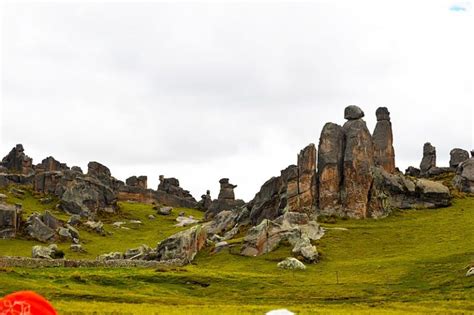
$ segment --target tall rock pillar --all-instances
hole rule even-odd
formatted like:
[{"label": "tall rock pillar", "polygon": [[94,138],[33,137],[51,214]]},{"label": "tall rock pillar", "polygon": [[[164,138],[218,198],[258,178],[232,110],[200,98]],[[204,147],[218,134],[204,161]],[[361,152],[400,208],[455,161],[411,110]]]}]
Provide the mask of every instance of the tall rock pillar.
[{"label": "tall rock pillar", "polygon": [[375,165],[382,167],[386,171],[391,174],[394,174],[395,170],[395,155],[393,145],[393,138],[392,127],[390,119],[390,113],[386,107],[379,107],[376,111],[377,123],[372,136],[374,149],[374,159]]}]

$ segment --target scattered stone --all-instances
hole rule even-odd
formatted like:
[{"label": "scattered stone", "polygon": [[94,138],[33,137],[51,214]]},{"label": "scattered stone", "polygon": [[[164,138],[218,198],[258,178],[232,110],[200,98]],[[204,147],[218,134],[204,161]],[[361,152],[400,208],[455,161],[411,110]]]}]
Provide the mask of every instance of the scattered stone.
[{"label": "scattered stone", "polygon": [[180,211],[182,212],[179,212],[178,217],[180,217],[185,216],[185,212],[184,211]]},{"label": "scattered stone", "polygon": [[86,252],[82,246],[83,245],[77,244],[71,244],[70,246],[70,250],[74,252]]},{"label": "scattered stone", "polygon": [[51,228],[51,229],[56,230],[64,225],[64,223],[53,215],[50,211],[46,210],[45,210],[44,214],[41,216],[41,220],[42,220],[44,224]]},{"label": "scattered stone", "polygon": [[100,221],[90,221],[90,220],[86,222],[85,221],[84,226],[87,228],[96,232],[100,234],[105,234],[104,228],[103,227],[103,223]]},{"label": "scattered stone", "polygon": [[52,244],[48,246],[47,247],[38,245],[32,247],[32,258],[53,259],[61,258],[65,257],[63,252],[59,250],[56,244]]},{"label": "scattered stone", "polygon": [[73,238],[70,232],[67,228],[59,227],[57,231],[59,236],[62,241],[70,240],[74,239]]},{"label": "scattered stone", "polygon": [[0,202],[3,201],[5,201],[7,198],[8,197],[4,194],[0,194]]},{"label": "scattered stone", "polygon": [[474,267],[472,267],[467,271],[466,276],[467,277],[474,276]]},{"label": "scattered stone", "polygon": [[97,260],[103,261],[112,260],[116,260],[123,259],[123,253],[119,252],[109,252],[111,253],[103,254],[97,257]]},{"label": "scattered stone", "polygon": [[142,224],[142,221],[138,220],[129,220],[129,223],[132,224]]},{"label": "scattered stone", "polygon": [[450,151],[450,160],[449,165],[450,167],[455,169],[463,162],[469,159],[469,155],[468,151],[459,148],[455,148]]},{"label": "scattered stone", "polygon": [[424,144],[423,151],[423,157],[420,166],[421,175],[423,175],[429,171],[432,168],[436,167],[436,149],[435,147],[431,145],[432,144],[428,142]]},{"label": "scattered stone", "polygon": [[81,216],[79,215],[73,214],[75,215],[71,215],[71,216],[67,222],[69,224],[73,226],[76,226],[80,224],[81,222]]},{"label": "scattered stone", "polygon": [[174,226],[181,227],[182,227],[195,224],[199,222],[199,221],[190,217],[189,217],[180,216],[176,218],[176,221],[179,223]]},{"label": "scattered stone", "polygon": [[140,259],[144,259],[148,258],[146,256],[150,254],[152,250],[149,246],[145,245],[142,245],[136,248],[126,250],[124,254],[124,259],[136,260]]},{"label": "scattered stone", "polygon": [[157,212],[157,214],[162,215],[170,215],[172,212],[173,208],[171,207],[160,207]]},{"label": "scattered stone", "polygon": [[42,198],[39,200],[41,204],[48,204],[54,201],[53,200],[53,199],[49,197],[44,197],[46,198]]},{"label": "scattered stone", "polygon": [[412,166],[410,166],[406,169],[405,174],[405,175],[415,177],[419,177],[421,174],[421,170]]},{"label": "scattered stone", "polygon": [[27,219],[26,226],[26,231],[30,237],[37,240],[41,242],[47,242],[54,239],[56,234],[54,230],[47,226],[41,219],[39,215],[33,214]]},{"label": "scattered stone", "polygon": [[304,270],[307,268],[306,267],[302,262],[297,259],[292,257],[289,257],[284,260],[280,262],[277,264],[278,268],[282,269],[295,270]]},{"label": "scattered stone", "polygon": [[80,237],[79,231],[75,228],[72,226],[68,224],[66,224],[66,227],[71,235],[73,239],[73,242],[76,238],[78,240]]},{"label": "scattered stone", "polygon": [[148,219],[151,220],[155,220],[156,217],[155,216],[150,214],[149,216],[148,214]]}]

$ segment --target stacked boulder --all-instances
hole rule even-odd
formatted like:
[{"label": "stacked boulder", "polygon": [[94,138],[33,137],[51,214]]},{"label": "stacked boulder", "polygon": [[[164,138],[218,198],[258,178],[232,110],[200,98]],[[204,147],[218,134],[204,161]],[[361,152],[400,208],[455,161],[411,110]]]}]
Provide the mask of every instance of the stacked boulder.
[{"label": "stacked boulder", "polygon": [[231,210],[245,205],[245,202],[243,200],[235,199],[235,195],[234,190],[237,186],[230,183],[228,178],[223,178],[219,180],[220,186],[220,191],[217,199],[212,201],[207,210],[205,214],[205,219],[211,219],[220,212],[226,210]]}]

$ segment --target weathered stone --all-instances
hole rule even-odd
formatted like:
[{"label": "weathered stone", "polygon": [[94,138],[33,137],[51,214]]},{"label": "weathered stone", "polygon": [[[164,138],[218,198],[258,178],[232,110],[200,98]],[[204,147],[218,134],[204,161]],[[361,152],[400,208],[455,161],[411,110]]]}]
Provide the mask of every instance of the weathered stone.
[{"label": "weathered stone", "polygon": [[159,207],[159,209],[157,211],[158,214],[163,215],[170,215],[172,212],[173,208],[171,207]]},{"label": "weathered stone", "polygon": [[345,145],[343,171],[343,192],[341,196],[342,203],[346,217],[365,218],[367,214],[368,195],[373,180],[371,170],[374,166],[373,149],[372,139],[365,122],[361,119],[347,121],[343,126],[345,137]]},{"label": "weathered stone", "polygon": [[209,190],[207,190],[205,195],[202,195],[200,200],[197,205],[197,209],[201,210],[202,211],[207,211],[210,207],[212,203],[212,199]]},{"label": "weathered stone", "polygon": [[97,221],[87,221],[84,223],[84,227],[85,227],[100,234],[105,234],[104,227],[103,229],[103,224],[101,221],[95,222]]},{"label": "weathered stone", "polygon": [[64,253],[60,252],[56,244],[52,244],[48,246],[47,247],[38,245],[32,247],[32,258],[53,259],[58,258],[62,258],[63,255],[64,257]]},{"label": "weathered stone", "polygon": [[318,261],[319,255],[317,251],[316,246],[312,245],[310,239],[307,237],[303,237],[295,242],[294,247],[292,251],[292,253],[303,258],[304,260],[308,262],[313,263]]},{"label": "weathered stone", "polygon": [[81,216],[79,215],[74,214],[72,215],[71,216],[67,222],[69,224],[73,226],[79,225],[81,222]]},{"label": "weathered stone", "polygon": [[466,273],[466,277],[474,276],[474,267],[471,267]]},{"label": "weathered stone", "polygon": [[459,148],[455,148],[450,151],[450,159],[449,166],[452,168],[456,168],[463,162],[469,159],[469,155],[468,151]]},{"label": "weathered stone", "polygon": [[175,178],[166,178],[162,175],[159,176],[160,183],[156,192],[152,192],[154,199],[160,204],[176,207],[181,207],[196,208],[197,203],[193,196],[191,195],[189,191],[185,190],[179,186],[179,181]]},{"label": "weathered stone", "polygon": [[305,209],[311,210],[315,208],[316,203],[317,193],[316,187],[317,187],[316,181],[317,151],[314,144],[310,144],[302,150],[300,152],[297,157],[298,177],[298,204],[293,208],[289,210],[294,211],[301,211]]},{"label": "weathered stone", "polygon": [[179,216],[176,219],[177,223],[178,222],[175,226],[180,227],[182,227],[195,224],[199,222],[199,221],[191,217]]},{"label": "weathered stone", "polygon": [[60,239],[64,241],[67,240],[72,240],[73,238],[70,232],[67,228],[59,227],[57,231],[58,234]]},{"label": "weathered stone", "polygon": [[344,118],[348,120],[355,120],[363,118],[365,114],[364,113],[361,108],[355,105],[349,105],[351,106],[347,106],[344,111]]},{"label": "weathered stone", "polygon": [[423,175],[428,172],[431,168],[436,167],[436,148],[433,146],[428,142],[424,144],[423,151],[423,157],[420,166],[421,175]]},{"label": "weathered stone", "polygon": [[71,235],[73,239],[79,239],[80,237],[79,231],[77,229],[72,226],[68,224],[66,224],[66,227]]},{"label": "weathered stone", "polygon": [[162,261],[176,260],[184,264],[191,262],[199,251],[205,246],[207,233],[200,225],[198,225],[175,234],[159,243],[157,247],[157,260]]},{"label": "weathered stone", "polygon": [[470,193],[474,193],[474,157],[471,158],[461,163],[458,167],[456,171],[456,175],[453,180],[454,185],[459,191]]},{"label": "weathered stone", "polygon": [[6,204],[0,202],[0,238],[14,238],[16,235],[20,227],[21,217],[21,210],[14,206]]},{"label": "weathered stone", "polygon": [[15,173],[27,175],[32,173],[33,171],[32,163],[32,159],[26,155],[25,155],[23,146],[21,144],[17,144],[9,153],[9,154],[2,159],[1,165],[10,171]]},{"label": "weathered stone", "polygon": [[50,211],[46,210],[42,216],[41,215],[41,219],[45,225],[46,225],[52,229],[55,230],[64,225],[64,223],[53,215]]},{"label": "weathered stone", "polygon": [[336,124],[328,123],[323,128],[320,138],[318,154],[318,159],[319,205],[320,212],[324,214],[330,214],[341,208],[341,203],[340,196],[343,172],[344,144],[344,132],[342,127]]},{"label": "weathered stone", "polygon": [[377,109],[376,114],[378,120],[374,131],[372,136],[374,151],[374,159],[375,165],[380,166],[384,169],[389,173],[393,174],[395,171],[395,155],[393,145],[393,139],[392,126],[390,120],[390,113],[386,107],[381,107]]},{"label": "weathered stone", "polygon": [[414,177],[418,177],[422,174],[421,173],[420,169],[416,168],[412,166],[410,166],[406,169],[405,174],[405,175]]},{"label": "weathered stone", "polygon": [[61,163],[55,159],[51,155],[43,160],[41,164],[36,165],[35,169],[38,173],[38,171],[52,172],[61,171],[69,169],[65,163]]},{"label": "weathered stone", "polygon": [[97,260],[102,261],[115,260],[119,260],[124,258],[123,253],[119,252],[109,252],[111,253],[103,254],[97,257]]},{"label": "weathered stone", "polygon": [[304,270],[307,268],[306,267],[302,262],[297,259],[292,257],[289,257],[284,260],[280,262],[277,264],[278,268],[282,269],[295,270]]},{"label": "weathered stone", "polygon": [[28,219],[26,225],[26,231],[30,237],[37,240],[41,242],[46,242],[50,241],[54,239],[56,234],[54,230],[49,227],[41,220],[40,216],[33,214]]},{"label": "weathered stone", "polygon": [[147,255],[151,253],[152,251],[152,249],[148,246],[144,244],[140,246],[139,247],[126,250],[124,254],[124,259],[129,259],[134,260],[141,259],[145,259]]},{"label": "weathered stone", "polygon": [[223,178],[219,181],[220,185],[220,191],[218,197],[219,200],[235,200],[234,188],[238,187],[237,186],[229,183],[229,179],[227,178]]},{"label": "weathered stone", "polygon": [[70,246],[70,250],[74,252],[87,252],[84,249],[81,244],[71,244]]},{"label": "weathered stone", "polygon": [[147,189],[147,176],[142,176],[136,177],[138,176],[133,176],[126,179],[126,185],[134,187],[139,187],[143,189]]}]

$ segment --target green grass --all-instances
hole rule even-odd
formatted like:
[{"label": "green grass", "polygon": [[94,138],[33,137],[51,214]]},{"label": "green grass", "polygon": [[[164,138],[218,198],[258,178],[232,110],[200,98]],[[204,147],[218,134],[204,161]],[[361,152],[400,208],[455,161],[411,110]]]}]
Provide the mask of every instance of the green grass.
[{"label": "green grass", "polygon": [[[474,198],[455,199],[453,206],[441,209],[400,211],[387,218],[376,220],[339,220],[333,224],[322,224],[326,227],[347,229],[329,229],[317,245],[322,257],[318,264],[308,265],[305,271],[295,272],[279,270],[275,265],[290,254],[290,248],[283,246],[271,253],[260,257],[244,257],[234,254],[232,249],[213,254],[206,250],[198,254],[194,262],[184,267],[151,269],[147,268],[45,268],[41,269],[11,268],[0,270],[0,296],[20,289],[32,289],[48,297],[59,311],[64,314],[178,314],[263,314],[270,309],[285,308],[301,314],[336,314],[359,313],[363,314],[448,313],[474,313],[474,278],[464,277],[468,265],[474,261]],[[151,210],[149,206],[137,204],[121,204],[125,216],[133,215],[147,223],[146,217]],[[112,236],[93,240],[85,248],[116,238],[115,242],[131,242],[126,246],[143,243],[144,239],[136,240],[118,232]],[[140,228],[152,238],[160,238],[159,231],[152,229],[153,224],[162,224],[164,235],[174,229],[169,221],[166,225],[163,218],[162,223],[151,223]],[[8,241],[15,247],[17,241]],[[234,240],[234,244],[238,246],[239,240]]]}]

